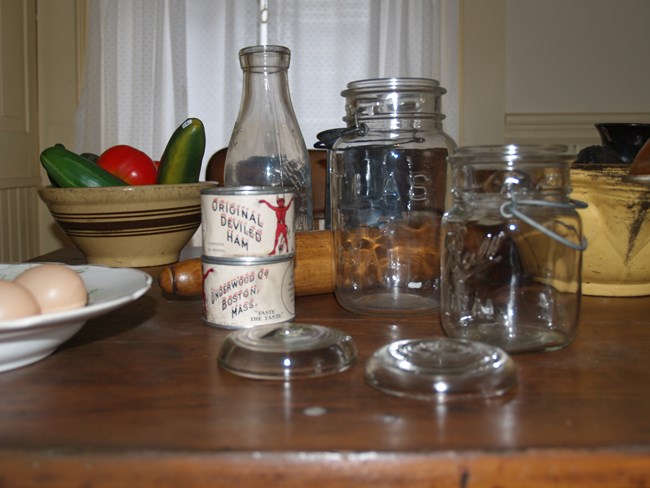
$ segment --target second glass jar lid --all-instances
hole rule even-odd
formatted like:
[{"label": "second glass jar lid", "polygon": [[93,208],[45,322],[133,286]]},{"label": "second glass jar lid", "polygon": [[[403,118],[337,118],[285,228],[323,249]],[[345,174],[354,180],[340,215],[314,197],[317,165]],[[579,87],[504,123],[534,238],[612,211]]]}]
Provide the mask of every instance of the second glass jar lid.
[{"label": "second glass jar lid", "polygon": [[457,339],[443,338],[413,339],[397,341],[381,348],[373,354],[366,364],[366,382],[382,392],[397,396],[433,401],[439,403],[457,400],[486,399],[504,394],[516,384],[516,370],[514,362],[507,353],[496,347],[481,343]]},{"label": "second glass jar lid", "polygon": [[219,351],[218,362],[222,368],[236,375],[257,379],[278,380],[289,380],[321,376],[345,371],[356,359],[357,352],[355,344],[351,337],[338,330],[318,325],[287,322],[278,324],[264,325],[238,330],[228,335]]}]

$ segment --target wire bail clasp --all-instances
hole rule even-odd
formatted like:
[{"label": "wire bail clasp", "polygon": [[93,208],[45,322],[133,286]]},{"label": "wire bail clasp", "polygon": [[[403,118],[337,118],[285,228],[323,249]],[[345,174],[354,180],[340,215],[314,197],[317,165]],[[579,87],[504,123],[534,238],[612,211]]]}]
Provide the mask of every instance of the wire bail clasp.
[{"label": "wire bail clasp", "polygon": [[538,222],[524,213],[519,207],[521,205],[566,209],[584,209],[588,207],[588,203],[573,199],[570,199],[570,203],[554,202],[528,199],[524,200],[513,200],[502,203],[500,210],[500,214],[507,219],[514,217],[519,219],[538,230],[549,237],[574,250],[583,251],[587,248],[588,244],[587,240],[583,235],[580,243],[575,243],[561,236],[552,230]]}]

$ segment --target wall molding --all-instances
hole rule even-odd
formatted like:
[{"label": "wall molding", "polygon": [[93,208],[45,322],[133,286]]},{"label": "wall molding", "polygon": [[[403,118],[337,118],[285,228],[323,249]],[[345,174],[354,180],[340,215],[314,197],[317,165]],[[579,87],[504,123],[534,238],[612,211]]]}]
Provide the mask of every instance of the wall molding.
[{"label": "wall molding", "polygon": [[650,123],[650,113],[641,112],[639,113],[521,113],[505,115],[505,139],[507,143],[530,144],[545,144],[549,143],[566,144],[572,150],[576,151],[588,145],[600,144],[600,138],[593,124],[605,122],[620,123]]},{"label": "wall molding", "polygon": [[14,177],[10,178],[0,178],[0,190],[16,188],[36,188],[43,185],[43,183],[40,177]]},{"label": "wall molding", "polygon": [[38,237],[38,230],[34,223],[38,221],[38,209],[39,201],[34,188],[8,188],[0,190],[0,228],[4,229],[0,237],[0,261],[5,262],[21,262],[39,254]]}]

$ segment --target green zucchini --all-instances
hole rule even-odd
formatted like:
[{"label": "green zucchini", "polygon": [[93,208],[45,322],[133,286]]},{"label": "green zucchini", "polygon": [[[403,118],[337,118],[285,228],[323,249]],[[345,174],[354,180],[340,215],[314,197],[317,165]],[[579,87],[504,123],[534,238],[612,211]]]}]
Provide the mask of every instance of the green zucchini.
[{"label": "green zucchini", "polygon": [[161,157],[157,180],[159,184],[194,183],[199,181],[201,167],[205,149],[206,139],[203,123],[198,118],[188,118],[177,128],[170,138]]},{"label": "green zucchini", "polygon": [[40,160],[50,179],[54,186],[65,187],[91,187],[114,186],[123,186],[127,184],[124,181],[98,166],[89,160],[67,149],[61,144],[57,144],[44,150],[40,156]]}]

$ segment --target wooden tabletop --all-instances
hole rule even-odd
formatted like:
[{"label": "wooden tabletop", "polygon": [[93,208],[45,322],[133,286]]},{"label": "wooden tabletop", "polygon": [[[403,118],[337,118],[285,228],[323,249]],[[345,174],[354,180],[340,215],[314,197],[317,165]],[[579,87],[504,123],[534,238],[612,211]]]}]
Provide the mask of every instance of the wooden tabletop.
[{"label": "wooden tabletop", "polygon": [[[289,383],[244,379],[219,369],[215,359],[227,332],[202,324],[200,301],[164,298],[156,283],[149,292],[136,302],[92,321],[51,356],[33,365],[0,374],[0,486],[95,486],[182,487],[208,486],[299,487],[395,486],[414,487],[650,487],[650,297],[632,298],[584,297],[578,339],[562,351],[515,355],[519,385],[501,399],[440,405],[385,395],[364,384],[364,363],[381,346],[397,339],[443,335],[436,315],[413,318],[369,318],[345,312],[331,294],[296,299],[297,321],[336,327],[352,335],[358,347],[358,363],[341,374]],[[156,278],[160,268],[146,270]],[[57,253],[46,258],[62,259]]]}]

